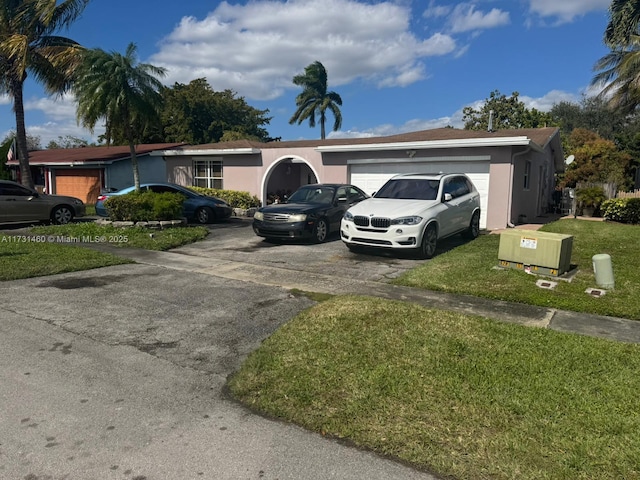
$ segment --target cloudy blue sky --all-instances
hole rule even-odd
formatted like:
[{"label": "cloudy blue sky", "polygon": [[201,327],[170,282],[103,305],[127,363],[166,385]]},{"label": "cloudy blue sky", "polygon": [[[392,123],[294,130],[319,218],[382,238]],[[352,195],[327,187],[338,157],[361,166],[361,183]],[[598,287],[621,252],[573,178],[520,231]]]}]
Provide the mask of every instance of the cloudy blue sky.
[{"label": "cloudy blue sky", "polygon": [[[85,46],[123,53],[130,42],[137,44],[140,61],[168,68],[164,84],[185,83],[204,76],[215,90],[232,89],[257,108],[270,110],[269,134],[287,140],[320,138],[319,128],[289,124],[299,89],[290,80],[316,59],[324,64],[329,74],[329,88],[342,95],[343,128],[331,136],[364,136],[385,135],[452,125],[461,128],[461,110],[466,106],[478,106],[494,89],[508,95],[516,90],[527,105],[545,111],[560,100],[579,101],[583,95],[592,93],[593,64],[607,52],[602,41],[610,0],[473,0],[465,2],[442,0],[259,0],[247,1],[91,0],[82,17],[68,32],[60,32]],[[47,98],[36,84],[28,82],[25,91],[27,133],[40,137],[42,146],[59,136],[71,135],[93,141],[102,130],[98,127],[93,135],[77,126],[73,97]],[[0,140],[16,126],[9,98],[0,96]]]}]

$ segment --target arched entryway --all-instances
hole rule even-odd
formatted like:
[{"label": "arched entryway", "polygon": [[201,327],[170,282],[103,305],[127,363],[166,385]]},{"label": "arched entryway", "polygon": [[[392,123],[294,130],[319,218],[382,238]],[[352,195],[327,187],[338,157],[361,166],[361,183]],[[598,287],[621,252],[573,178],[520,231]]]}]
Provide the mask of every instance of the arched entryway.
[{"label": "arched entryway", "polygon": [[290,195],[303,185],[318,183],[318,175],[313,169],[304,159],[294,156],[288,156],[280,159],[273,163],[264,176],[262,187],[262,201],[264,205],[276,202],[282,202]]}]

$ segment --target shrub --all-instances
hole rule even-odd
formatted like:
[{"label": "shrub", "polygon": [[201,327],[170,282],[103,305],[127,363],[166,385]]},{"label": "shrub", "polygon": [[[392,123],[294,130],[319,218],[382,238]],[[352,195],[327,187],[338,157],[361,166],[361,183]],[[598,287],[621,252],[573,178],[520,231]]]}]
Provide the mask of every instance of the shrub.
[{"label": "shrub", "polygon": [[185,199],[183,195],[171,193],[139,192],[132,192],[125,195],[112,196],[105,201],[105,207],[111,219],[115,221],[157,221],[178,219],[183,216],[182,209],[182,205]]},{"label": "shrub", "polygon": [[260,200],[255,196],[245,191],[226,190],[200,187],[189,187],[191,190],[204,195],[216,197],[222,199],[233,208],[239,208],[246,209],[260,206],[261,204]]},{"label": "shrub", "polygon": [[640,224],[640,198],[618,198],[607,200],[601,204],[602,213],[606,220],[614,221],[623,223],[634,224]]},{"label": "shrub", "polygon": [[583,206],[588,207],[592,207],[597,208],[603,202],[607,199],[603,188],[599,186],[592,186],[576,189],[576,195],[577,199],[581,202]]}]

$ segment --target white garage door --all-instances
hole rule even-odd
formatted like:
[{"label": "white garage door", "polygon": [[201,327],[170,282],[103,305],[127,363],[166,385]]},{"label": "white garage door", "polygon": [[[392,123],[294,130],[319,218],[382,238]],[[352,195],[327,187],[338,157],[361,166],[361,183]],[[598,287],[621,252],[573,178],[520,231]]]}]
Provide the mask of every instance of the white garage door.
[{"label": "white garage door", "polygon": [[349,163],[350,182],[371,195],[381,187],[388,179],[397,174],[414,173],[465,173],[472,181],[480,194],[481,204],[481,215],[480,224],[481,228],[486,228],[489,182],[489,158],[485,157],[481,160],[472,161],[448,160],[436,160],[422,159],[412,162],[407,162],[405,158],[400,162],[390,162],[386,160],[382,163],[379,159],[366,161],[358,160]]}]

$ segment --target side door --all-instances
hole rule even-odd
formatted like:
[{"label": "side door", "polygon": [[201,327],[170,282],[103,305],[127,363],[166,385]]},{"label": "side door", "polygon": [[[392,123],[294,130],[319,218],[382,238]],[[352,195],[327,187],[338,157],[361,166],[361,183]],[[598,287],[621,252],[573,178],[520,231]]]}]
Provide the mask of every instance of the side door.
[{"label": "side door", "polygon": [[0,184],[0,221],[13,222],[39,220],[43,220],[49,218],[49,205],[35,192],[20,185],[8,184]]},{"label": "side door", "polygon": [[457,211],[458,209],[457,219],[458,231],[461,231],[465,229],[469,226],[471,217],[475,206],[474,198],[471,185],[467,178],[461,176],[455,178],[456,197]]},{"label": "side door", "polygon": [[[456,232],[460,220],[458,217],[458,202],[455,197],[456,189],[455,177],[449,177],[442,180],[444,181],[441,195],[441,210],[438,216],[439,218],[439,224],[440,236],[442,237],[450,235]],[[451,199],[446,201],[445,197],[446,195],[450,195]]]},{"label": "side door", "polygon": [[330,230],[335,231],[339,229],[341,220],[344,213],[350,206],[349,188],[345,186],[341,186],[336,191],[332,206],[329,208],[328,214],[330,225]]}]

